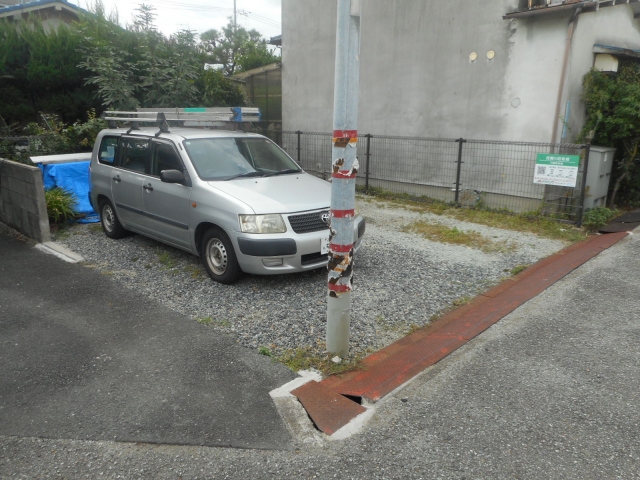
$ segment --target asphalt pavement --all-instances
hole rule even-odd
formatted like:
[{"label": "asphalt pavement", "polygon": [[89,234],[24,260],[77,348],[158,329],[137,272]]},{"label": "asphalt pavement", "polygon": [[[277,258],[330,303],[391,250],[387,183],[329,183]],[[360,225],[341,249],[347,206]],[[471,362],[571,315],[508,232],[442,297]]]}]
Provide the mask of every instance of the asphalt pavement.
[{"label": "asphalt pavement", "polygon": [[32,244],[0,233],[0,406],[0,435],[53,438],[271,449],[290,449],[291,438],[267,392],[296,377],[289,369],[236,344],[235,340],[122,287],[112,279],[80,264],[71,264],[35,249]]},{"label": "asphalt pavement", "polygon": [[[553,479],[640,479],[640,266],[640,238],[633,234],[594,258],[516,310],[377,405],[374,415],[359,433],[345,440],[306,445],[293,438],[291,450],[266,450],[124,443],[117,440],[88,441],[60,434],[53,438],[42,438],[40,416],[35,423],[25,420],[10,431],[6,400],[2,400],[0,439],[0,477],[5,478],[306,478]],[[51,323],[72,324],[70,312],[47,319],[38,306],[20,293],[31,286],[10,284],[2,277],[0,293],[2,324],[3,399],[6,384],[27,389],[38,399],[36,386],[31,386],[25,365],[40,356],[40,368],[47,370],[50,359],[66,356],[66,349],[56,353],[42,340],[37,348],[21,348],[25,361],[15,360],[7,374],[6,349],[23,340],[21,322],[13,320],[5,327],[5,314],[19,315],[19,311],[5,307],[6,298],[19,298],[32,313],[30,329],[48,328]],[[71,367],[54,376],[42,373],[32,380],[64,389],[65,385],[88,391],[77,378],[84,371]],[[85,360],[98,358],[103,352],[87,333],[93,329],[75,327],[75,335],[95,346],[89,355],[80,350]],[[28,406],[31,397],[12,393],[11,416]],[[140,327],[128,330],[129,336],[152,337],[155,329],[144,328],[133,314],[130,322]],[[6,260],[2,243],[2,276],[10,263],[26,270],[25,262],[18,259]],[[54,289],[60,296],[64,286],[37,280],[41,287]],[[97,396],[92,393],[75,402],[77,406]],[[97,278],[97,285],[110,288],[108,279]],[[92,293],[92,287],[79,285],[82,292]],[[259,406],[260,413],[269,412],[269,405]],[[17,250],[20,257],[34,253]],[[52,260],[47,268],[61,266]],[[61,329],[58,335],[63,338],[67,332]],[[123,313],[136,306],[128,304]]]}]

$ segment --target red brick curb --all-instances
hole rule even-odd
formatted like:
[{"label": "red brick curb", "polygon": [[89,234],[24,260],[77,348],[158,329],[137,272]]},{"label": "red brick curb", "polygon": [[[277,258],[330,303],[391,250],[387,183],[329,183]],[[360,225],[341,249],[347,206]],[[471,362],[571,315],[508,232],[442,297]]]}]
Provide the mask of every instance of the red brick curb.
[{"label": "red brick curb", "polygon": [[376,402],[496,323],[505,316],[604,250],[612,246],[626,236],[627,232],[595,236],[567,248],[538,262],[512,278],[480,295],[466,305],[446,314],[432,326],[423,328],[365,358],[361,370],[327,378],[320,382],[311,382],[291,392],[298,398],[318,428],[329,436],[364,411],[363,407],[347,397],[354,397]]}]

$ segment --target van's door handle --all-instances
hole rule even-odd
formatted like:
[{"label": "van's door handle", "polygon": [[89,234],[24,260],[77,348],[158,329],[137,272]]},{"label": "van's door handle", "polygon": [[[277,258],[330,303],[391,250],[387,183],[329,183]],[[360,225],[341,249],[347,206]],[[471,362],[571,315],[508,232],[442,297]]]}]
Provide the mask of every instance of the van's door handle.
[{"label": "van's door handle", "polygon": [[121,180],[120,176],[118,175],[117,175],[113,177],[113,180],[116,182],[120,182]]},{"label": "van's door handle", "polygon": [[153,191],[153,188],[151,183],[146,184],[148,185],[143,186],[144,189],[149,192]]}]

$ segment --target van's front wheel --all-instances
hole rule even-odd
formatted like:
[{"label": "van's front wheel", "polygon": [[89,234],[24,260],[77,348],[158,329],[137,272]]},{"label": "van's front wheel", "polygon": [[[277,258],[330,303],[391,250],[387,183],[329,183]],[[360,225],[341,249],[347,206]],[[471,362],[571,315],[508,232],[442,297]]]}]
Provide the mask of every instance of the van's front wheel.
[{"label": "van's front wheel", "polygon": [[241,273],[237,260],[233,246],[228,236],[220,228],[210,228],[205,234],[202,241],[202,247],[201,251],[203,264],[209,275],[213,280],[223,284],[232,284],[240,277]]}]

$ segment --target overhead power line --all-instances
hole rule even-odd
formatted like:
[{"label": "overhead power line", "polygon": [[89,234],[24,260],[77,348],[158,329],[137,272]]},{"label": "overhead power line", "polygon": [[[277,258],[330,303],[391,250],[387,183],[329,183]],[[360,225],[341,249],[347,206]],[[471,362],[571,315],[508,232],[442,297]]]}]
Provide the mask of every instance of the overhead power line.
[{"label": "overhead power line", "polygon": [[275,21],[251,12],[244,10],[238,10],[238,14],[242,15],[257,22],[262,23],[275,28],[281,28],[281,24]]}]

